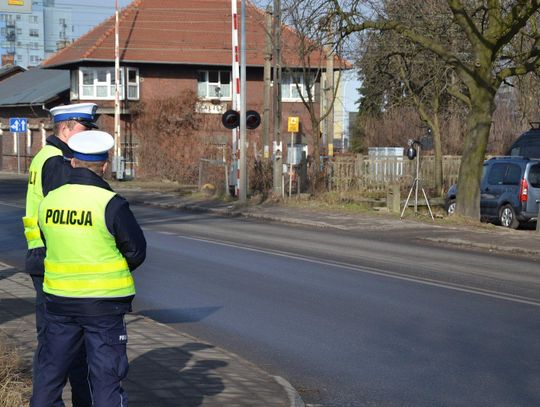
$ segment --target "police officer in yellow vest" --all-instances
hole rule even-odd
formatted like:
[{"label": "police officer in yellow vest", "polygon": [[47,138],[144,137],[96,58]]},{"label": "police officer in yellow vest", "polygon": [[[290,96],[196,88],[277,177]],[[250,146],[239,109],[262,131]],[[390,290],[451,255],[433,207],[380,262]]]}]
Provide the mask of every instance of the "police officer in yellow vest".
[{"label": "police officer in yellow vest", "polygon": [[[38,225],[38,208],[44,196],[54,189],[65,184],[71,171],[70,160],[73,156],[73,152],[66,143],[73,135],[85,130],[96,128],[95,119],[97,105],[92,102],[53,107],[50,112],[55,126],[55,135],[47,137],[47,143],[36,155],[30,164],[26,205],[26,215],[23,220],[28,246],[28,250],[26,258],[26,269],[31,275],[36,291],[36,326],[38,337],[38,353],[44,328],[44,308],[43,281],[45,250]],[[83,346],[70,369],[69,377],[72,390],[72,401],[74,407],[84,407],[92,404],[89,384],[85,350]]]},{"label": "police officer in yellow vest", "polygon": [[46,298],[45,318],[47,328],[44,333],[42,350],[37,357],[37,373],[35,377],[31,405],[35,407],[56,407],[64,404],[56,402],[65,383],[70,363],[76,356],[76,348],[82,340],[86,347],[94,407],[127,406],[127,396],[121,386],[121,380],[127,376],[128,362],[126,353],[127,333],[124,321],[124,314],[130,311],[135,289],[131,272],[144,261],[146,254],[146,243],[143,233],[124,199],[114,193],[102,177],[107,165],[108,151],[115,143],[109,134],[98,131],[84,131],[73,136],[67,143],[74,152],[74,157],[71,162],[74,167],[67,184],[50,192],[43,200],[39,208],[39,225],[47,247],[45,266],[44,290]]}]

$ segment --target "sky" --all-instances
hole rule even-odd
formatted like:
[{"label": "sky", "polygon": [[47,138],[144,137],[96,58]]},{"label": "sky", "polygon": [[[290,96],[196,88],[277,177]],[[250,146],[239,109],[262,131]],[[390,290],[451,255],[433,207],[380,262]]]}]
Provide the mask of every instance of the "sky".
[{"label": "sky", "polygon": [[[115,8],[115,0],[55,0],[55,5],[73,9],[72,15],[73,23],[75,27],[77,37],[82,35],[98,24],[114,14]],[[356,101],[359,99],[357,89],[360,85],[356,78],[355,72],[351,72],[346,75],[344,82],[344,102],[345,110],[350,111],[357,111]],[[119,8],[126,7],[131,1],[131,0],[119,0]]]},{"label": "sky", "polygon": [[[95,26],[107,19],[109,17],[114,15],[115,9],[115,0],[55,0],[55,5],[58,7],[64,7],[72,9],[72,20],[75,27],[76,35],[79,36],[85,33]],[[119,0],[119,7],[121,8],[126,6],[132,1],[128,0]]]}]

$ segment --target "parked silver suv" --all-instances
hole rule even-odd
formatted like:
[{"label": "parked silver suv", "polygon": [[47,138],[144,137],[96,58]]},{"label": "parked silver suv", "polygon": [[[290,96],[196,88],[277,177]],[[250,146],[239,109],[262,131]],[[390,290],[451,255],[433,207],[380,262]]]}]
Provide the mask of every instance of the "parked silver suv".
[{"label": "parked silver suv", "polygon": [[[499,222],[503,226],[516,229],[522,223],[537,220],[540,198],[540,160],[521,157],[495,157],[484,162],[483,176],[481,181],[480,212],[483,219]],[[450,214],[454,212],[457,189],[454,184],[448,191],[445,202],[446,211]]]}]

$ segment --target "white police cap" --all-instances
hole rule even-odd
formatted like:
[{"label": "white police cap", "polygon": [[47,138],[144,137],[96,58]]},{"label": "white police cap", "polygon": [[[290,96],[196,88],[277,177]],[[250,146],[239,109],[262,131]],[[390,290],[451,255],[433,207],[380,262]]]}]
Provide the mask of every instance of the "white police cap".
[{"label": "white police cap", "polygon": [[76,103],[78,104],[64,105],[55,107],[49,110],[52,116],[55,124],[62,121],[74,120],[79,122],[88,128],[99,128],[95,123],[94,124],[96,111],[98,106],[93,103]]},{"label": "white police cap", "polygon": [[114,139],[110,134],[103,131],[93,130],[89,130],[80,132],[70,137],[67,144],[74,151],[74,158],[84,161],[106,161],[108,158],[108,152],[114,145]]}]

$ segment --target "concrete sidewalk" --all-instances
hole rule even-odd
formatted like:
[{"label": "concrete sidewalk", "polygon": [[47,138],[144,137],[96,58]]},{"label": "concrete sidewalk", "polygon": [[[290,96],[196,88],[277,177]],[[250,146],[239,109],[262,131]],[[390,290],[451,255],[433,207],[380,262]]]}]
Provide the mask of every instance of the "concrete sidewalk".
[{"label": "concrete sidewalk", "polygon": [[[157,406],[194,407],[199,406],[218,407],[265,407],[304,406],[303,402],[295,391],[284,379],[272,376],[236,355],[182,333],[148,318],[135,314],[131,314],[126,317],[128,328],[128,354],[130,362],[130,371],[124,386],[129,396],[129,405],[142,407]],[[8,341],[17,347],[26,367],[30,367],[35,347],[34,290],[29,276],[12,268],[8,265],[0,263],[0,332],[8,337]],[[63,395],[67,406],[71,406],[69,399],[70,392],[67,388]]]}]

